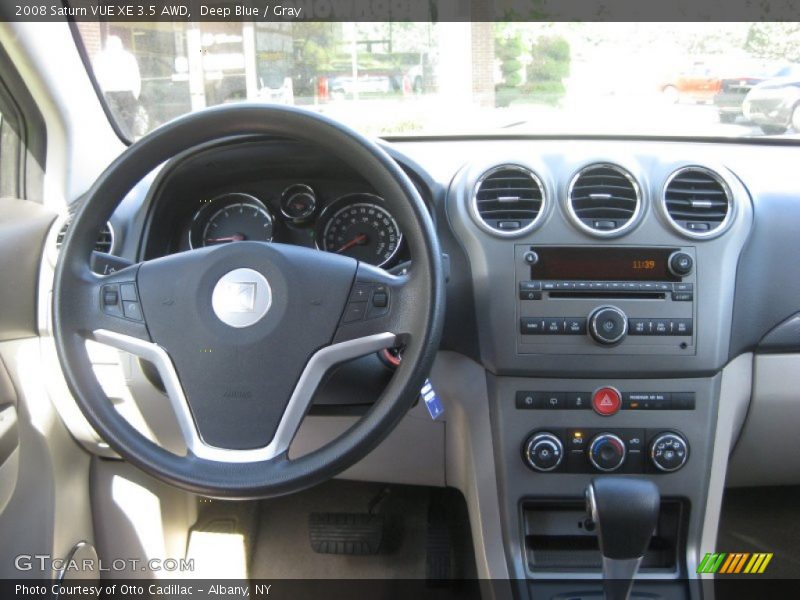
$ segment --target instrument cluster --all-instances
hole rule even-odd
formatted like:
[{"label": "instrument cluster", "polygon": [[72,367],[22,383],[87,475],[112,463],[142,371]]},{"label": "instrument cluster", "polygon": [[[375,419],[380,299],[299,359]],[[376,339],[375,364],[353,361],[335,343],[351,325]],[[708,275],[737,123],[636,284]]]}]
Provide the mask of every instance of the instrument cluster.
[{"label": "instrument cluster", "polygon": [[298,182],[287,185],[279,192],[227,191],[206,199],[198,199],[199,207],[194,213],[178,245],[180,249],[191,249],[243,241],[279,242],[310,246],[329,252],[345,255],[376,266],[390,268],[402,260],[403,236],[397,222],[381,197],[365,191],[347,192],[335,196],[318,194],[318,186]]}]

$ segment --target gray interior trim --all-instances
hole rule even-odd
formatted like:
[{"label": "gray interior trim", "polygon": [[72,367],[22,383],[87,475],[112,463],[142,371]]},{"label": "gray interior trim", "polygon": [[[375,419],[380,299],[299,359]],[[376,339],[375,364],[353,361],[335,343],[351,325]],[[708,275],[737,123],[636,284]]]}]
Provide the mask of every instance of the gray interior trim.
[{"label": "gray interior trim", "polygon": [[34,335],[36,330],[37,283],[42,250],[49,226],[55,218],[54,213],[35,202],[10,198],[0,198],[0,273],[4,274],[0,288],[0,341],[17,339]]},{"label": "gray interior trim", "polygon": [[257,462],[269,460],[283,453],[288,449],[309,406],[314,393],[328,370],[336,364],[394,345],[396,338],[394,334],[386,332],[355,339],[325,347],[312,356],[300,377],[272,440],[266,447],[244,450],[235,450],[216,447],[206,443],[199,434],[177,373],[167,352],[156,344],[107,330],[95,330],[93,334],[94,340],[141,357],[155,365],[163,381],[189,451],[197,457],[220,462],[241,463]]},{"label": "gray interior trim", "polygon": [[800,455],[796,448],[797,426],[800,421],[800,398],[797,393],[800,388],[800,354],[755,355],[753,369],[753,391],[748,413],[741,435],[731,457],[727,485],[734,486],[794,485],[800,484]]},{"label": "gray interior trim", "polygon": [[[706,552],[714,552],[716,547],[718,528],[729,456],[736,439],[736,435],[750,400],[752,377],[752,354],[744,354],[731,361],[722,372],[719,404],[708,483],[701,535],[699,539],[689,537],[687,552],[687,571],[695,574],[700,557]],[[701,574],[696,576],[703,579],[711,579],[713,575]]]}]

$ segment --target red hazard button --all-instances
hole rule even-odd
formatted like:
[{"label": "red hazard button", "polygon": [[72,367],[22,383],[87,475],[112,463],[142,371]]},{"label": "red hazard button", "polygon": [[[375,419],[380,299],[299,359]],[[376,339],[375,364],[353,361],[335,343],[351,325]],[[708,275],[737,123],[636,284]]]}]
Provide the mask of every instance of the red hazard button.
[{"label": "red hazard button", "polygon": [[616,389],[609,387],[604,387],[596,390],[592,397],[592,407],[597,413],[603,416],[609,416],[617,413],[621,406],[621,398],[620,394]]}]

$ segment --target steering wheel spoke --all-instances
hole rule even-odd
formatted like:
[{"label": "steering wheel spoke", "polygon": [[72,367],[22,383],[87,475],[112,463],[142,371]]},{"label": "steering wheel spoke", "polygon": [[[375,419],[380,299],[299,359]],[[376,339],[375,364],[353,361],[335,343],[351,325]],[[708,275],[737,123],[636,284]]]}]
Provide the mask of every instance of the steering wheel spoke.
[{"label": "steering wheel spoke", "polygon": [[360,262],[355,279],[344,311],[334,338],[335,343],[358,340],[386,333],[390,333],[394,338],[394,345],[404,345],[412,334],[415,315],[415,298],[419,292],[419,284],[412,272],[404,275],[391,275],[382,269]]}]

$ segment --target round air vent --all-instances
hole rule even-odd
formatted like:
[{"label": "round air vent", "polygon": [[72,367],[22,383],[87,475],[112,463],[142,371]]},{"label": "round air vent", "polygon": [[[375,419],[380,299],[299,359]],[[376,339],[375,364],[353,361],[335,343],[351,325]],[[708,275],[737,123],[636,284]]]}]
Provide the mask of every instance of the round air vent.
[{"label": "round air vent", "polygon": [[619,235],[633,227],[638,222],[642,209],[642,200],[638,184],[631,174],[621,167],[610,164],[595,164],[586,167],[576,174],[570,184],[567,197],[568,212],[574,223],[581,229],[595,236],[610,237]]},{"label": "round air vent", "polygon": [[538,177],[530,170],[520,166],[510,165],[502,165],[488,171],[477,181],[472,201],[472,213],[477,223],[485,230],[495,235],[511,237],[521,235],[530,231],[537,225],[544,212],[546,200],[544,186]]},{"label": "round air vent", "polygon": [[[98,252],[111,253],[113,246],[114,238],[113,229],[110,223],[107,222],[99,234],[95,244],[94,250]],[[61,228],[56,239],[56,248],[60,249],[70,223],[68,220]]]},{"label": "round air vent", "polygon": [[720,175],[706,168],[693,166],[680,169],[672,174],[665,185],[663,199],[665,212],[672,225],[680,232],[691,237],[706,238],[721,234],[730,223],[733,210],[731,191]]}]

